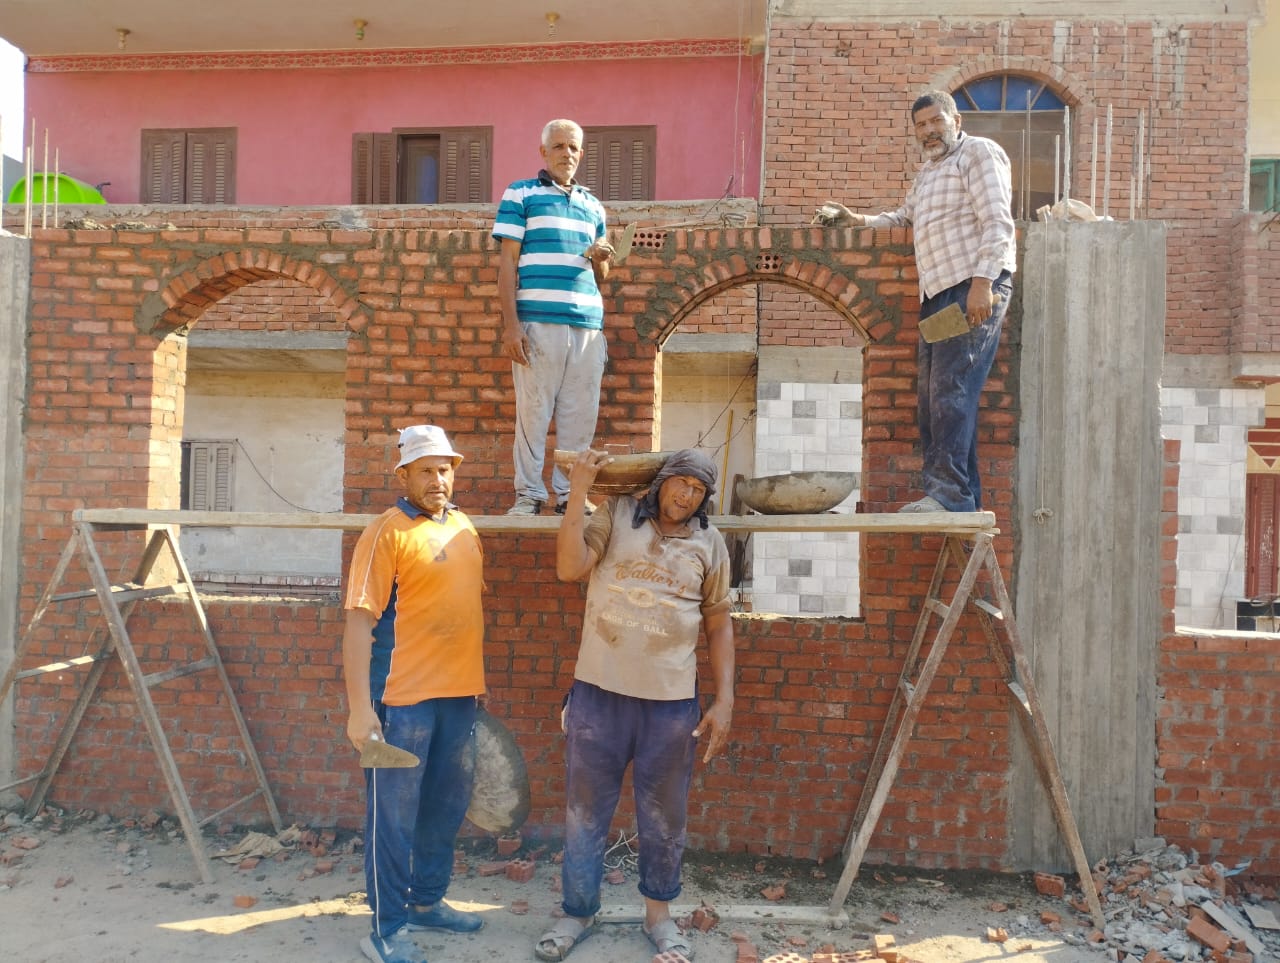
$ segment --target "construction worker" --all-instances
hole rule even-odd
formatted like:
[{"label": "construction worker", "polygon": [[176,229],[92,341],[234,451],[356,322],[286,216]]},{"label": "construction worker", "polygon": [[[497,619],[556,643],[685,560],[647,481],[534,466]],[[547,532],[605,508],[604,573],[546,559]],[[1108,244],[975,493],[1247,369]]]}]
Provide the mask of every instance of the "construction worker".
[{"label": "construction worker", "polygon": [[821,208],[818,217],[837,224],[878,227],[913,226],[922,320],[954,304],[963,308],[970,332],[931,344],[921,338],[918,343],[918,418],[923,459],[923,497],[898,509],[902,512],[969,512],[982,509],[981,488],[977,457],[977,419],[980,396],[996,354],[1016,267],[1016,241],[1011,209],[1012,190],[1009,158],[993,140],[962,133],[962,117],[949,93],[934,90],[917,97],[911,108],[914,134],[926,157],[901,208],[873,215],[854,213],[836,202],[825,206],[837,212],[833,219]]},{"label": "construction worker", "polygon": [[470,802],[475,766],[474,726],[478,699],[484,692],[482,586],[483,549],[471,521],[451,502],[456,468],[462,459],[439,426],[419,425],[402,430],[395,473],[405,493],[363,531],[354,550],[346,594],[343,663],[349,710],[347,737],[359,751],[373,738],[416,754],[419,763],[405,768],[366,768],[365,870],[368,902],[373,912],[372,932],[361,940],[361,952],[374,963],[426,963],[426,956],[411,935],[422,928],[472,933],[483,925],[480,915],[455,909],[443,901],[452,873],[456,836]]}]

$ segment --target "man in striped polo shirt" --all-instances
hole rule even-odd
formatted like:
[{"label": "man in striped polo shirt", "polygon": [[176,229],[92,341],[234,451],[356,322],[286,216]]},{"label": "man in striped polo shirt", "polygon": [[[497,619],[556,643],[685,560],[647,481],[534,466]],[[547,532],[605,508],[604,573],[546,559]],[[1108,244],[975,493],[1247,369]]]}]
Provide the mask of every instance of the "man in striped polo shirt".
[{"label": "man in striped polo shirt", "polygon": [[[516,499],[508,515],[537,515],[549,498],[542,474],[550,420],[556,421],[557,447],[576,451],[587,450],[595,434],[601,381],[607,355],[603,332],[603,305],[598,285],[608,276],[613,249],[605,240],[605,213],[602,204],[573,178],[582,156],[582,129],[571,120],[557,119],[544,126],[540,151],[546,165],[535,178],[517,181],[504,192],[492,234],[500,241],[499,294],[503,320],[502,353],[512,361],[516,404],[516,420],[513,453]],[[556,513],[563,514],[568,497],[569,480],[557,466],[551,474]]]}]

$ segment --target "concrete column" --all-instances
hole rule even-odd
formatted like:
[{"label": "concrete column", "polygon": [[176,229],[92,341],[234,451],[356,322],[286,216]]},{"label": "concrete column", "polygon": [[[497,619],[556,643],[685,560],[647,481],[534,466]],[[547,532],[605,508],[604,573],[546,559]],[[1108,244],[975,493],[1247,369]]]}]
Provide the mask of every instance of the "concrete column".
[{"label": "concrete column", "polygon": [[[7,670],[13,658],[18,632],[18,601],[21,570],[19,539],[23,497],[23,413],[27,391],[26,338],[30,275],[30,244],[28,239],[0,231],[0,385],[3,389],[0,393],[0,674]],[[11,693],[0,705],[0,785],[15,780],[14,698]]]},{"label": "concrete column", "polygon": [[[1160,393],[1165,323],[1165,224],[1152,222],[1036,223],[1027,226],[1021,275],[1023,318],[1019,384],[1021,413],[1016,484],[1016,614],[1088,860],[1122,851],[1154,827],[1155,657],[1162,630],[1160,532],[1163,476]],[[1015,740],[1009,817],[1015,867],[1023,869],[1069,869],[1069,861],[1024,740]]]}]

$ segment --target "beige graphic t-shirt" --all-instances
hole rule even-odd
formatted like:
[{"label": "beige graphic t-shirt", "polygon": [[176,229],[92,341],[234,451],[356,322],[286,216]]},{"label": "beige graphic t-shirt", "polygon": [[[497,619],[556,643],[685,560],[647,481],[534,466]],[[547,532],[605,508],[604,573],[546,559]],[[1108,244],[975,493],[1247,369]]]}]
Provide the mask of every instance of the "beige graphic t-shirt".
[{"label": "beige graphic t-shirt", "polygon": [[663,536],[651,519],[636,528],[631,527],[637,499],[630,496],[614,496],[593,514],[584,533],[587,544],[600,556],[589,579],[582,638],[575,677],[606,690],[628,696],[665,701],[692,698],[696,693],[696,647],[703,617],[729,607],[730,564],[723,536],[713,526],[704,530],[696,519],[677,535]]}]

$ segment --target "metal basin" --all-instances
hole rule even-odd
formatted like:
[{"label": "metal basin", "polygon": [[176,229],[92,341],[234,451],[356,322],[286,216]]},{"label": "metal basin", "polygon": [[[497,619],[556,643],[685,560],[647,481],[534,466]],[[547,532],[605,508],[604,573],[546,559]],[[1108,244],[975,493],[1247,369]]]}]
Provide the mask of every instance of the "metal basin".
[{"label": "metal basin", "polygon": [[813,514],[826,512],[841,503],[853,492],[858,480],[858,472],[806,471],[739,480],[735,488],[736,496],[748,507],[762,514]]},{"label": "metal basin", "polygon": [[[611,455],[612,461],[600,469],[589,491],[592,495],[603,496],[635,493],[646,490],[673,452],[669,451],[652,452]],[[554,453],[555,464],[568,475],[581,452],[556,449]]]}]

